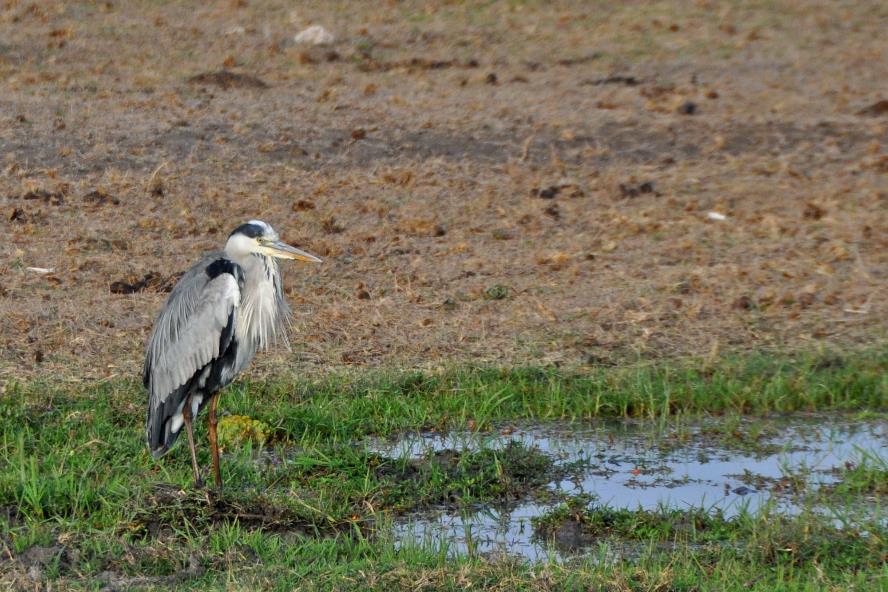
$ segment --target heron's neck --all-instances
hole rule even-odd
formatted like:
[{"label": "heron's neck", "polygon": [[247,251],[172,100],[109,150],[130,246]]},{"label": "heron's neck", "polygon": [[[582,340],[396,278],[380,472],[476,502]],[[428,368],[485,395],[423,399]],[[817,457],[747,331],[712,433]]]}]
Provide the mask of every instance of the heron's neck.
[{"label": "heron's neck", "polygon": [[238,335],[256,349],[265,349],[279,336],[280,320],[280,282],[277,265],[273,258],[261,255],[251,255],[238,262],[246,274],[238,318]]}]

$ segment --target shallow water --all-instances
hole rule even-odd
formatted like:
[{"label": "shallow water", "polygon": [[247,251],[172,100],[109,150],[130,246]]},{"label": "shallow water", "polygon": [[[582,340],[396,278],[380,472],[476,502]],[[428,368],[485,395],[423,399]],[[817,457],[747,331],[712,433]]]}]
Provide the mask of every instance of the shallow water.
[{"label": "shallow water", "polygon": [[[579,463],[581,469],[572,471],[573,477],[548,483],[548,492],[570,495],[593,494],[601,504],[625,509],[688,508],[720,509],[727,518],[745,510],[755,511],[765,504],[774,504],[779,511],[791,513],[799,509],[789,478],[804,480],[807,493],[837,480],[835,470],[859,459],[863,450],[885,458],[888,454],[888,427],[884,422],[844,421],[822,418],[808,418],[793,421],[775,420],[764,425],[772,436],[743,449],[725,446],[701,424],[674,429],[658,429],[648,424],[625,422],[529,425],[502,433],[453,432],[412,434],[396,440],[371,440],[366,443],[369,450],[392,457],[417,458],[439,450],[473,451],[483,447],[500,448],[515,440],[536,447],[552,457],[556,464]],[[437,547],[446,541],[450,554],[483,553],[504,553],[534,559],[559,558],[558,550],[534,540],[531,520],[557,505],[550,495],[507,506],[490,506],[462,512],[443,510],[418,514],[396,521],[393,532],[398,543],[430,543]],[[755,426],[740,424],[739,432],[762,428],[760,422]]]}]

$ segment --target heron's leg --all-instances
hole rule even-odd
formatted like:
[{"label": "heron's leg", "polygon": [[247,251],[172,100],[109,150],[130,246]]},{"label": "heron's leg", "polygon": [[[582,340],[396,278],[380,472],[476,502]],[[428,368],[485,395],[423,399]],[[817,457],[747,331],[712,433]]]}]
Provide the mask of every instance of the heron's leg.
[{"label": "heron's leg", "polygon": [[222,482],[220,470],[219,455],[217,436],[217,415],[216,413],[219,394],[215,393],[211,397],[209,405],[208,424],[209,441],[210,441],[212,460],[212,467],[214,475],[216,487],[222,489]]},{"label": "heron's leg", "polygon": [[196,451],[192,427],[191,404],[190,396],[183,408],[183,416],[190,448],[191,459],[195,480],[195,486],[198,488],[203,488],[203,483],[200,474],[196,456]]}]

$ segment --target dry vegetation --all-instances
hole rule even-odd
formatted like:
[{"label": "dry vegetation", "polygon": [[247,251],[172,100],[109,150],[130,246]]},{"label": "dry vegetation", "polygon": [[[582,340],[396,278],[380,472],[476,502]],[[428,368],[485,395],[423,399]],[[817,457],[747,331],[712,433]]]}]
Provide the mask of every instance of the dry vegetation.
[{"label": "dry vegetation", "polygon": [[[82,2],[0,0],[0,201],[4,239],[0,261],[0,376],[135,376],[144,343],[167,286],[200,252],[220,247],[230,229],[245,219],[261,218],[274,224],[286,239],[326,258],[323,266],[287,268],[286,284],[298,332],[293,353],[262,357],[259,369],[329,365],[427,365],[468,361],[586,364],[615,362],[630,356],[706,355],[740,349],[802,349],[882,342],[888,326],[888,43],[885,2],[466,2],[315,3],[305,6],[279,0],[220,0],[204,3],[117,0]],[[294,33],[316,22],[339,38],[331,47],[304,48],[291,42]]]}]

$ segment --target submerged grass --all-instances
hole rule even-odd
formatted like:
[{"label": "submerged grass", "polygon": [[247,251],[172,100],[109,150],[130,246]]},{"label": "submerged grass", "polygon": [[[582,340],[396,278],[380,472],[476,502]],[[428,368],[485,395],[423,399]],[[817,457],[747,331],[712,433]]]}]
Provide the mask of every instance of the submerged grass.
[{"label": "submerged grass", "polygon": [[835,484],[821,491],[821,494],[842,496],[849,495],[864,495],[884,498],[888,497],[888,459],[874,451],[860,450],[858,461],[847,466],[838,475],[840,480]]},{"label": "submerged grass", "polygon": [[870,570],[883,567],[888,531],[875,520],[859,530],[841,529],[814,515],[789,517],[773,513],[773,508],[767,507],[756,513],[743,512],[728,519],[719,512],[707,512],[701,509],[661,508],[653,511],[610,508],[587,496],[578,496],[569,499],[562,505],[533,520],[536,537],[570,548],[589,546],[596,543],[632,540],[663,544],[675,547],[701,546],[701,559],[709,552],[719,555],[732,555],[740,561],[752,561],[771,566],[815,566],[828,570]]},{"label": "submerged grass", "polygon": [[[448,559],[447,546],[396,548],[384,525],[399,513],[438,503],[458,508],[515,499],[547,482],[553,462],[534,448],[514,445],[500,450],[434,453],[420,459],[386,458],[353,444],[357,438],[423,429],[486,428],[497,422],[523,418],[579,420],[598,417],[631,417],[664,421],[673,416],[836,410],[882,413],[888,408],[888,352],[878,350],[828,358],[744,358],[711,365],[660,365],[570,373],[549,369],[460,369],[438,374],[335,375],[323,380],[242,381],[224,393],[224,411],[262,422],[267,448],[256,447],[248,437],[226,450],[223,465],[227,487],[222,495],[192,490],[189,461],[181,447],[160,462],[152,461],[143,443],[144,394],[136,382],[120,381],[73,387],[56,383],[7,384],[0,400],[0,547],[6,559],[0,566],[0,587],[14,588],[38,581],[56,582],[56,588],[155,588],[214,589],[256,587],[263,589],[382,589],[420,582],[425,589],[506,586],[512,589],[739,589],[741,581],[766,582],[787,589],[807,589],[811,577],[834,588],[871,586],[886,574],[885,528],[874,523],[866,534],[841,531],[814,514],[776,520],[766,515],[728,522],[711,517],[633,513],[588,515],[611,526],[597,534],[641,541],[647,545],[633,558],[602,562],[595,553],[572,566],[533,567],[508,560]],[[847,490],[834,492],[838,505],[862,493],[880,492],[885,467],[870,463],[846,475]],[[731,541],[716,554],[700,543]],[[205,442],[201,421],[197,438]],[[736,433],[729,420],[725,434]]]}]

